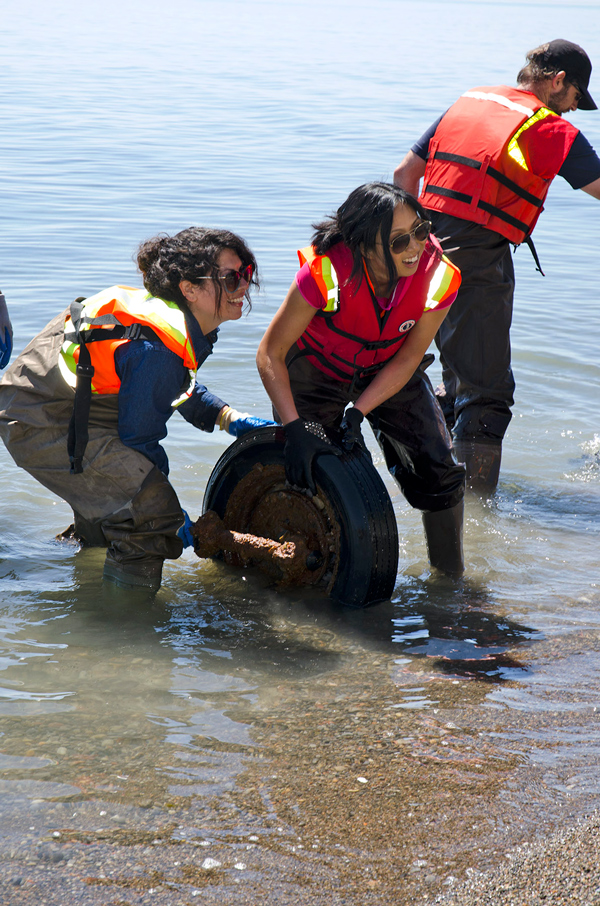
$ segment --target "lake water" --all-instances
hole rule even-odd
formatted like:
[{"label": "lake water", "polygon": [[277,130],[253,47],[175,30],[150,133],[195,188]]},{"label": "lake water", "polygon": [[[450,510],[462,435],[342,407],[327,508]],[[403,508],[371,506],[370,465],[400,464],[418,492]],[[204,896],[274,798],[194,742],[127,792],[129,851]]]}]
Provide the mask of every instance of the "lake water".
[{"label": "lake water", "polygon": [[[363,612],[341,611],[306,592],[277,593],[264,578],[186,555],[166,568],[164,585],[154,601],[105,589],[100,580],[103,552],[75,550],[52,540],[71,521],[69,509],[16,467],[0,448],[0,898],[3,904],[271,903],[372,904],[430,902],[468,871],[487,869],[517,846],[598,808],[600,739],[600,426],[596,411],[600,390],[597,252],[600,242],[600,206],[557,178],[535,236],[546,278],[536,273],[527,249],[516,252],[517,286],[513,339],[517,398],[496,499],[466,503],[466,579],[459,585],[429,574],[419,515],[412,512],[387,476],[401,532],[400,568],[392,602]],[[561,35],[584,45],[597,67],[590,88],[600,98],[600,17],[595,3],[432,2],[325,0],[255,2],[23,0],[3,6],[0,39],[1,280],[14,323],[16,353],[69,301],[117,282],[138,283],[131,257],[140,239],[195,224],[229,227],[245,236],[258,257],[264,287],[247,319],[224,327],[215,354],[202,370],[203,381],[237,408],[267,417],[269,408],[254,366],[255,348],[295,273],[295,251],[311,236],[310,224],[335,208],[358,183],[390,176],[409,146],[461,91],[478,84],[512,83],[528,48]],[[227,440],[196,431],[175,415],[167,443],[173,484],[194,519],[201,511],[205,483]],[[600,114],[580,112],[572,119],[600,150]]]}]

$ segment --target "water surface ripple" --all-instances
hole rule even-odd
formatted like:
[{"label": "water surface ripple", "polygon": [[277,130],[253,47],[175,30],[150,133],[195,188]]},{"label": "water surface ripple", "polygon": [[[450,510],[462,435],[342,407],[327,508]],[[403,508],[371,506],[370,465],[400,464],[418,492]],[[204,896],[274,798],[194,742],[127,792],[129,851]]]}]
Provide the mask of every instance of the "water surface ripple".
[{"label": "water surface ripple", "polygon": [[[0,899],[6,906],[137,904],[405,904],[431,901],[467,872],[492,867],[514,847],[600,807],[600,637],[598,557],[600,526],[600,428],[594,414],[600,394],[598,292],[593,259],[600,239],[597,202],[557,180],[535,235],[546,278],[536,275],[527,250],[518,249],[513,349],[518,398],[505,446],[502,480],[495,501],[466,503],[466,577],[458,584],[429,574],[419,519],[386,476],[400,528],[400,568],[392,602],[363,612],[338,610],[311,593],[278,592],[264,578],[186,555],[166,568],[164,587],[154,600],[101,587],[102,551],[76,551],[51,539],[70,522],[68,509],[0,454]],[[118,281],[137,284],[131,254],[143,238],[198,223],[224,226],[243,233],[257,254],[264,286],[247,320],[226,327],[202,378],[234,406],[265,416],[270,411],[253,364],[255,348],[295,272],[295,249],[306,244],[313,224],[363,181],[391,177],[394,166],[424,129],[465,88],[513,80],[527,49],[561,34],[584,45],[600,71],[600,22],[593,2],[571,4],[566,32],[564,5],[557,2],[394,2],[183,0],[176,4],[23,0],[5,9],[0,37],[1,279],[13,316],[17,352],[69,301]],[[198,433],[175,415],[167,443],[174,485],[192,517],[200,513],[205,482],[227,440]],[[600,115],[581,112],[572,119],[600,150]],[[370,437],[376,465],[384,467]]]}]

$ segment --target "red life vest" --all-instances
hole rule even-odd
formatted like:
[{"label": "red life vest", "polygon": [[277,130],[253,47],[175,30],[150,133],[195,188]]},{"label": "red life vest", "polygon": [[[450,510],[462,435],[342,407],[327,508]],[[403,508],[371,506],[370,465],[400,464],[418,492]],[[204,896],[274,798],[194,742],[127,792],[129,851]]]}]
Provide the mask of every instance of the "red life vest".
[{"label": "red life vest", "polygon": [[[504,236],[515,244],[520,244],[530,235],[541,212],[550,184],[565,160],[578,130],[548,108],[531,92],[503,86],[477,88],[465,93],[443,116],[429,145],[428,159],[420,201],[426,208],[433,209],[479,224]],[[533,173],[519,145],[519,139],[527,129],[536,129],[548,116],[552,118],[553,131],[561,133],[560,150],[550,164],[554,172],[548,179]]]},{"label": "red life vest", "polygon": [[322,292],[327,308],[319,310],[297,342],[299,348],[322,371],[338,380],[349,381],[356,375],[366,375],[377,372],[401,347],[411,330],[424,313],[442,307],[457,291],[461,281],[459,269],[445,257],[437,240],[430,235],[415,275],[398,280],[394,293],[400,300],[387,311],[381,308],[367,280],[363,278],[357,288],[355,279],[349,282],[354,256],[342,242],[332,247],[325,256],[317,256],[312,246],[298,251],[300,264],[309,263],[311,274]]}]

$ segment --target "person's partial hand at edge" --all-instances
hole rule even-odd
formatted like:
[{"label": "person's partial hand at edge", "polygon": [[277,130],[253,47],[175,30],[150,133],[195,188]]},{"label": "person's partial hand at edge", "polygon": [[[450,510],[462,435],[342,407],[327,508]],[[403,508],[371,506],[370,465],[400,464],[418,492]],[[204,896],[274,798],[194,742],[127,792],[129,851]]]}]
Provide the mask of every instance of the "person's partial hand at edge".
[{"label": "person's partial hand at edge", "polygon": [[274,421],[254,417],[247,413],[240,412],[227,405],[221,412],[219,420],[219,427],[235,437],[240,437],[256,428],[275,425]]},{"label": "person's partial hand at edge", "polygon": [[364,451],[370,457],[361,429],[361,425],[364,419],[364,415],[361,410],[354,406],[350,406],[346,410],[340,426],[341,434],[341,444],[343,449],[349,452],[357,445],[361,447]]},{"label": "person's partial hand at edge", "polygon": [[177,535],[183,543],[184,549],[190,547],[194,547],[194,541],[191,530],[194,524],[185,510],[182,510],[184,517],[184,524],[177,530]]},{"label": "person's partial hand at edge", "polygon": [[0,291],[0,369],[5,368],[8,364],[12,352],[13,344],[13,332],[4,295]]}]

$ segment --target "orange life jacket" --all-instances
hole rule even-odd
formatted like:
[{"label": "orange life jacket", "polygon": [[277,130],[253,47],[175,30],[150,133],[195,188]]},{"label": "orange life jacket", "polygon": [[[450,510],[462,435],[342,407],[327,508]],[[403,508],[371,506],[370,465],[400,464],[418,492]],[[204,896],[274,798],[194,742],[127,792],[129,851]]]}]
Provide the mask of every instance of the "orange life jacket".
[{"label": "orange life jacket", "polygon": [[[465,93],[443,116],[430,143],[422,193],[419,199],[424,206],[479,224],[502,235],[515,244],[520,244],[530,235],[541,212],[550,184],[562,165],[578,132],[572,125],[550,110],[531,92],[505,86],[475,88]],[[519,139],[526,130],[535,128],[548,117],[552,118],[553,128],[565,133],[562,151],[552,162],[553,175],[545,179],[533,173],[519,146]]]},{"label": "orange life jacket", "polygon": [[135,339],[159,339],[173,352],[180,357],[188,371],[188,379],[178,398],[171,403],[175,407],[184,402],[192,393],[198,364],[187,328],[183,311],[175,304],[152,296],[144,290],[123,286],[114,286],[87,299],[74,302],[65,323],[65,336],[59,359],[59,368],[67,383],[75,389],[73,414],[70,420],[67,445],[72,474],[80,474],[83,469],[83,455],[87,445],[91,394],[118,394],[121,382],[115,365],[115,352],[120,345]]},{"label": "orange life jacket", "polygon": [[143,327],[147,328],[181,359],[190,372],[190,381],[198,368],[192,344],[187,331],[184,314],[176,304],[152,296],[145,290],[122,286],[114,286],[84,300],[77,308],[77,316],[73,305],[65,323],[65,340],[62,347],[59,364],[66,381],[72,386],[76,386],[76,369],[80,359],[81,339],[85,338],[93,369],[91,388],[94,394],[114,394],[119,392],[120,380],[116,372],[114,356],[116,349],[124,343],[143,335]]},{"label": "orange life jacket", "polygon": [[415,275],[399,279],[395,292],[399,302],[386,311],[381,308],[367,279],[363,278],[358,287],[355,280],[349,281],[353,263],[352,253],[342,242],[334,246],[323,256],[317,256],[312,246],[298,251],[301,265],[307,262],[326,303],[324,309],[319,310],[297,342],[302,355],[308,355],[319,369],[338,380],[349,381],[356,375],[366,375],[377,372],[400,348],[411,330],[424,313],[444,306],[445,302],[456,293],[461,282],[460,271],[444,256],[437,240],[430,235]]}]

